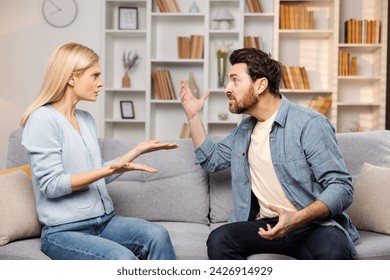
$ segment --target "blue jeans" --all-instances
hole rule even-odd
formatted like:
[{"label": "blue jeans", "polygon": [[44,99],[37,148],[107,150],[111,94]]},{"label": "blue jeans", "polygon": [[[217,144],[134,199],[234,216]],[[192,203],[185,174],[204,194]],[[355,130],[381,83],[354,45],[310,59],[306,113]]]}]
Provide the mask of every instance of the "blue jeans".
[{"label": "blue jeans", "polygon": [[272,240],[268,240],[261,238],[258,234],[258,228],[261,227],[265,229],[267,223],[273,227],[279,219],[264,219],[226,224],[218,228],[211,232],[207,242],[209,258],[218,260],[227,259],[246,259],[249,255],[264,253],[270,253],[287,255],[295,258],[308,260],[319,259],[327,260],[350,259],[352,254],[349,250],[347,237],[341,230],[333,226],[323,226],[316,224],[310,224],[295,230],[283,237]]},{"label": "blue jeans", "polygon": [[167,230],[161,226],[141,219],[117,216],[111,212],[111,214],[86,220],[50,227],[45,226],[42,231],[41,238],[41,250],[52,259],[73,260],[108,260],[125,259],[129,260],[144,259],[164,259],[168,260],[175,259],[175,253]]}]

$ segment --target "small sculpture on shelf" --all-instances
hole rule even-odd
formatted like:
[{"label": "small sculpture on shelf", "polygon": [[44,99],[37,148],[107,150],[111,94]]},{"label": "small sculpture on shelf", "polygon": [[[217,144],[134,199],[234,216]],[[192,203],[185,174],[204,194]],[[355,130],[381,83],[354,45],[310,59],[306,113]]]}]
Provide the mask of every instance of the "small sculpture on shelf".
[{"label": "small sculpture on shelf", "polygon": [[130,88],[131,86],[131,79],[128,73],[136,64],[140,57],[137,51],[129,51],[127,54],[125,50],[123,54],[123,64],[125,72],[125,73],[122,79],[122,87],[125,88]]},{"label": "small sculpture on shelf", "polygon": [[224,41],[226,42],[221,42],[217,43],[216,47],[217,51],[216,50],[217,55],[217,59],[218,79],[218,87],[220,88],[225,86],[225,80],[227,72],[226,71],[227,65],[227,61],[228,53],[229,49],[232,44],[232,42],[228,42]]}]

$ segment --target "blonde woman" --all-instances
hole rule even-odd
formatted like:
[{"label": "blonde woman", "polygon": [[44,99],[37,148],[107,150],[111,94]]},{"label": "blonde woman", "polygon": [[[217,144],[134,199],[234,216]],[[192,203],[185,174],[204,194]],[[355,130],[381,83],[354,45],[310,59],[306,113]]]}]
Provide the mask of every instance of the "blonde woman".
[{"label": "blonde woman", "polygon": [[95,121],[89,113],[75,108],[79,101],[96,101],[102,82],[100,75],[99,58],[94,51],[80,44],[70,43],[58,47],[49,61],[41,90],[37,98],[28,108],[22,117],[20,123],[23,128],[22,144],[26,150],[31,168],[38,215],[43,227],[41,237],[41,250],[53,259],[175,259],[175,254],[168,233],[163,227],[145,220],[115,215],[112,201],[107,192],[106,184],[116,179],[121,173],[134,170],[157,172],[153,167],[132,163],[139,155],[163,149],[173,149],[179,146],[175,143],[161,143],[157,140],[147,141],[139,144],[120,158],[107,162],[102,162],[96,131]]}]

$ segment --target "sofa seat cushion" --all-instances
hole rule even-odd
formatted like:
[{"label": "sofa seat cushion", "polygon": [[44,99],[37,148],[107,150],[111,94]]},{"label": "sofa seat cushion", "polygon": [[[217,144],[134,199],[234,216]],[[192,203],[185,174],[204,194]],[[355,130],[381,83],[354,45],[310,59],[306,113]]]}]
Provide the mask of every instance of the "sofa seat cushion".
[{"label": "sofa seat cushion", "polygon": [[356,244],[357,254],[353,259],[372,260],[390,260],[390,236],[382,234],[369,231],[359,230],[360,238]]},{"label": "sofa seat cushion", "polygon": [[32,239],[27,239],[15,241],[8,244],[0,247],[0,259],[3,260],[50,260],[50,258],[43,253],[40,249],[40,238],[30,238]]},{"label": "sofa seat cushion", "polygon": [[168,222],[156,222],[165,227],[168,231],[172,241],[176,255],[178,260],[208,260],[206,242],[210,232],[210,229],[207,225],[194,223]]},{"label": "sofa seat cushion", "polygon": [[[142,155],[134,161],[154,167],[159,173],[151,173],[136,171],[127,172],[113,182],[108,185],[108,191],[113,200],[116,213],[120,215],[142,218],[152,221],[166,221],[189,222],[209,224],[209,201],[208,174],[204,172],[200,166],[195,164],[194,151],[194,147],[191,139],[180,139],[175,141],[180,145],[178,149],[163,151],[159,151]],[[122,140],[107,140],[104,143],[102,150],[103,158],[106,160],[120,156],[136,145]]]}]

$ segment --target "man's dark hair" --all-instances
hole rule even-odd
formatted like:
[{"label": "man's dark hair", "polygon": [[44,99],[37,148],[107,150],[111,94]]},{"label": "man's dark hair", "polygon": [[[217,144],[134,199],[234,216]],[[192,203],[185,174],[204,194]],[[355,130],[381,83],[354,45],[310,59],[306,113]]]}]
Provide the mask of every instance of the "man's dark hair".
[{"label": "man's dark hair", "polygon": [[232,65],[240,63],[245,63],[247,66],[247,71],[253,82],[260,78],[265,77],[268,81],[268,86],[269,90],[273,95],[278,96],[280,95],[279,86],[282,78],[283,72],[282,74],[283,69],[281,63],[271,58],[271,55],[264,52],[258,49],[252,48],[241,48],[233,51],[230,56],[229,60]]}]

